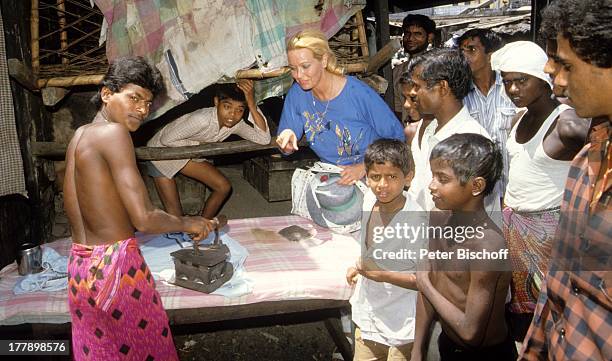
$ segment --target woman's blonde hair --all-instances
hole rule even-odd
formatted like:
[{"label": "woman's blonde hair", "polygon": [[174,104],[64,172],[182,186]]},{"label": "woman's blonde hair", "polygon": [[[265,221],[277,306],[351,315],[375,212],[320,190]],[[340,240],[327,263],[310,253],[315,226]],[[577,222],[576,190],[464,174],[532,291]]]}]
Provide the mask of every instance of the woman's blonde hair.
[{"label": "woman's blonde hair", "polygon": [[287,43],[287,51],[299,49],[308,49],[312,51],[316,59],[321,60],[326,53],[328,56],[326,70],[338,75],[344,75],[344,69],[337,64],[337,58],[331,49],[324,33],[318,30],[308,29],[309,30],[304,30],[296,34],[289,39]]}]

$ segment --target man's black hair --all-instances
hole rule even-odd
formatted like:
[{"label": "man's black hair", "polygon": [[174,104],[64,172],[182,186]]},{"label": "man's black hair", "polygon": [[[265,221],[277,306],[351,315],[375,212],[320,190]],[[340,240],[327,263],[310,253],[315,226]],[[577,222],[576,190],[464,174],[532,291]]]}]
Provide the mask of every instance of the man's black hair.
[{"label": "man's black hair", "polygon": [[96,95],[91,99],[98,109],[102,106],[101,89],[104,85],[113,92],[120,92],[123,87],[129,84],[134,84],[152,92],[154,99],[163,89],[162,77],[158,69],[150,65],[143,57],[125,57],[117,59],[111,63],[100,85],[100,89]]},{"label": "man's black hair", "polygon": [[435,22],[428,17],[424,15],[418,14],[409,14],[403,19],[402,28],[404,32],[410,26],[418,26],[424,29],[427,34],[435,33],[436,27]]},{"label": "man's black hair", "polygon": [[408,67],[408,72],[412,73],[416,67],[422,67],[420,78],[424,81],[431,87],[440,82],[446,80],[452,92],[458,100],[462,100],[468,93],[470,89],[472,74],[468,63],[462,54],[454,49],[441,48],[431,50],[414,58],[410,63]]},{"label": "man's black hair", "polygon": [[246,102],[246,98],[244,92],[234,83],[222,83],[222,84],[216,84],[215,95],[220,102],[225,99],[229,99],[242,102]]},{"label": "man's black hair", "polygon": [[485,179],[486,183],[485,189],[483,193],[485,196],[491,193],[496,183],[501,177],[503,170],[503,161],[501,152],[498,146],[482,135],[470,133],[462,133],[460,134],[454,134],[439,143],[433,148],[430,156],[430,160],[440,160],[447,163],[453,170],[461,185],[465,185],[472,177],[481,177]]},{"label": "man's black hair", "polygon": [[468,39],[478,38],[485,50],[485,53],[489,54],[498,50],[504,45],[501,37],[495,32],[489,29],[470,29],[464,33],[459,37],[457,42],[460,46],[462,42]]},{"label": "man's black hair", "polygon": [[612,12],[612,0],[558,0],[553,2],[542,11],[542,20],[540,31],[543,37],[547,39],[555,40],[557,35],[560,34],[569,41],[571,47],[580,59],[601,68],[612,68]]},{"label": "man's black hair", "polygon": [[400,169],[404,175],[414,172],[415,167],[413,157],[409,148],[405,142],[393,139],[378,139],[369,145],[365,152],[364,161],[366,172],[375,164],[384,164],[387,162]]}]

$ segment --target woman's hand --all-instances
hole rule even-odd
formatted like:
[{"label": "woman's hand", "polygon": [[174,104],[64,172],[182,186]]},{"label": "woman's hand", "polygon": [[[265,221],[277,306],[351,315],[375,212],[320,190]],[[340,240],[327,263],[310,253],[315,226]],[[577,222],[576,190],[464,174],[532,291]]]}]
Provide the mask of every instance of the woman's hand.
[{"label": "woman's hand", "polygon": [[357,164],[349,165],[345,166],[341,166],[343,169],[341,173],[341,179],[336,183],[343,185],[354,185],[366,175],[365,167],[364,163],[359,163]]},{"label": "woman's hand", "polygon": [[290,154],[298,150],[297,138],[294,132],[290,129],[285,129],[276,137],[276,142],[281,151],[286,154]]}]

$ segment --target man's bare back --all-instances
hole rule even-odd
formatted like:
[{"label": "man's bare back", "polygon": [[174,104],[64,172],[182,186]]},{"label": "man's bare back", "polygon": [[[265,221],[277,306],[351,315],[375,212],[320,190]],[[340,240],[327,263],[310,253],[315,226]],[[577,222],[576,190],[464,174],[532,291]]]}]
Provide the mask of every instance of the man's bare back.
[{"label": "man's bare back", "polygon": [[65,209],[71,225],[73,242],[91,245],[106,244],[133,237],[136,230],[148,233],[161,233],[171,231],[186,231],[195,234],[194,238],[199,239],[206,236],[210,227],[206,228],[204,219],[200,217],[175,217],[153,207],[148,195],[146,187],[138,170],[132,141],[127,128],[122,124],[106,121],[99,113],[92,123],[78,128],[68,147],[66,157],[66,172],[64,186],[64,201]]}]

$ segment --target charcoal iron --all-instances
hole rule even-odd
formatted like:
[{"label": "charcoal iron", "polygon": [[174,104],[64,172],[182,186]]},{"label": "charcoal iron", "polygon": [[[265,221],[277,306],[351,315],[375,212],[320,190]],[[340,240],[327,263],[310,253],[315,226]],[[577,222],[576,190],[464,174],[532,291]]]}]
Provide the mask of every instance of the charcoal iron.
[{"label": "charcoal iron", "polygon": [[206,293],[210,293],[214,291],[229,280],[230,280],[233,274],[233,265],[229,262],[230,256],[230,252],[228,247],[220,241],[219,231],[227,222],[226,216],[219,216],[217,224],[214,231],[215,237],[212,244],[202,247],[195,243],[193,249],[183,249],[170,253],[174,260],[175,268],[175,284],[179,286]]}]

